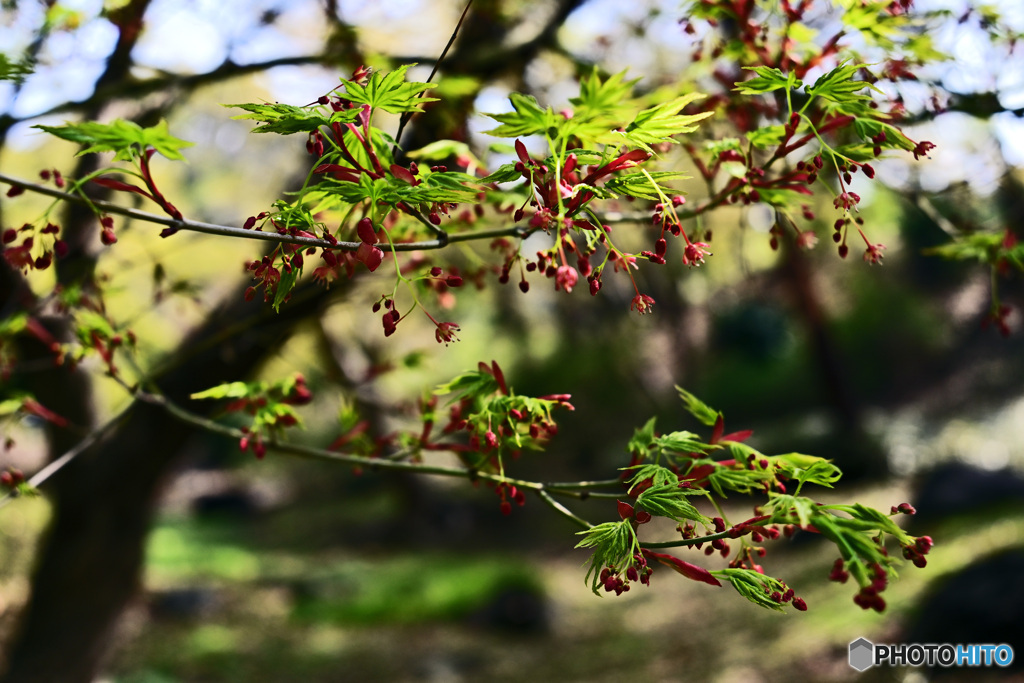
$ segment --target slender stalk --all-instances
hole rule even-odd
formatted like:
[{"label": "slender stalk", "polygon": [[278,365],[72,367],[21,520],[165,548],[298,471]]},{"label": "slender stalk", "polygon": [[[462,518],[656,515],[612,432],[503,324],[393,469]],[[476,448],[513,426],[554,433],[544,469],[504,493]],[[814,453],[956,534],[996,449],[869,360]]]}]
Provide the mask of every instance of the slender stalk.
[{"label": "slender stalk", "polygon": [[[89,433],[73,448],[69,450],[40,470],[27,481],[30,486],[37,488],[47,480],[102,438],[125,418],[133,404],[129,404],[126,408],[102,425]],[[19,495],[15,490],[0,498],[0,508],[4,507]]]},{"label": "slender stalk", "polygon": [[[92,200],[70,193],[0,173],[0,182],[39,194],[74,203],[94,207],[107,213],[124,216],[145,222],[166,226],[180,230],[222,236],[339,250],[354,251],[361,247],[359,242],[341,242],[333,243],[320,239],[253,230],[186,219],[178,220],[173,218],[119,205],[108,201]],[[526,237],[530,232],[528,228],[514,225],[506,228],[458,234],[425,241],[395,243],[393,247],[395,251],[410,251],[440,249],[452,242],[492,239],[498,237]],[[426,221],[433,231],[437,232],[437,228]]]}]

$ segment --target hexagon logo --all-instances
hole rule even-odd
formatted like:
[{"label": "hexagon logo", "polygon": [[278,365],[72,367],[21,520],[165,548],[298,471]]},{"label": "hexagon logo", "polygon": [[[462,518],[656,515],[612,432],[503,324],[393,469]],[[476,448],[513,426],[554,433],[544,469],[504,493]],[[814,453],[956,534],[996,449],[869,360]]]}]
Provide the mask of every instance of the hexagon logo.
[{"label": "hexagon logo", "polygon": [[873,665],[873,656],[874,644],[864,638],[859,638],[849,644],[849,665],[861,673]]}]

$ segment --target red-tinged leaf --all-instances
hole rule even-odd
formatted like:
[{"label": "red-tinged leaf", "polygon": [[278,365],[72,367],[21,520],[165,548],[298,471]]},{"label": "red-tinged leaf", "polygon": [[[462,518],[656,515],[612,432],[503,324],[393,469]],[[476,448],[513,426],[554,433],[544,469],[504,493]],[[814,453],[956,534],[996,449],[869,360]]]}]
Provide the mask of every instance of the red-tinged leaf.
[{"label": "red-tinged leaf", "polygon": [[638,162],[646,161],[653,155],[642,149],[634,149],[616,158],[611,164],[617,168],[623,168],[635,165]]},{"label": "red-tinged leaf", "polygon": [[417,178],[407,169],[396,164],[391,164],[390,169],[391,173],[397,178],[412,185],[416,185]]},{"label": "red-tinged leaf", "polygon": [[714,424],[712,436],[710,442],[712,444],[716,444],[720,441],[724,428],[724,419],[723,414],[719,413]]},{"label": "red-tinged leaf", "polygon": [[383,257],[383,253],[381,249],[364,242],[357,250],[355,254],[356,258],[364,264],[372,272],[376,270],[381,264]]},{"label": "red-tinged leaf", "polygon": [[367,217],[360,220],[357,224],[357,233],[361,241],[365,244],[374,245],[377,241],[377,236],[374,230],[372,222],[370,218]]},{"label": "red-tinged leaf", "polygon": [[151,194],[136,186],[106,177],[96,177],[90,181],[96,184],[111,189],[136,193],[146,197],[155,201]]},{"label": "red-tinged leaf", "polygon": [[496,379],[503,394],[508,395],[509,391],[502,371],[496,361],[492,360],[491,368],[493,372],[492,373],[495,378]]},{"label": "red-tinged leaf", "polygon": [[628,503],[621,501],[617,501],[617,505],[618,513],[621,519],[626,520],[631,519],[634,514],[634,510],[633,506]]},{"label": "red-tinged leaf", "polygon": [[482,361],[478,362],[478,370],[483,373],[488,374],[493,376],[494,374],[492,368]]},{"label": "red-tinged leaf", "polygon": [[662,564],[671,568],[689,579],[706,583],[715,586],[721,586],[721,583],[706,569],[690,563],[681,560],[671,555],[645,550],[642,553],[647,557],[652,557]]},{"label": "red-tinged leaf", "polygon": [[748,429],[734,432],[725,435],[721,437],[720,441],[742,442],[748,439],[753,434],[753,430]]},{"label": "red-tinged leaf", "polygon": [[66,427],[68,424],[68,420],[52,411],[47,408],[34,399],[30,398],[25,398],[22,403],[22,410],[29,414],[34,415],[59,427]]},{"label": "red-tinged leaf", "polygon": [[345,166],[334,164],[322,164],[315,168],[313,172],[317,174],[329,173],[333,174],[336,179],[353,182],[357,182],[360,174],[355,170]]},{"label": "red-tinged leaf", "polygon": [[530,159],[529,155],[523,142],[517,138],[514,144],[517,155],[522,163],[527,163]]},{"label": "red-tinged leaf", "polygon": [[681,477],[681,479],[688,480],[698,484],[707,478],[715,469],[717,465],[705,464],[692,468],[685,477]]}]

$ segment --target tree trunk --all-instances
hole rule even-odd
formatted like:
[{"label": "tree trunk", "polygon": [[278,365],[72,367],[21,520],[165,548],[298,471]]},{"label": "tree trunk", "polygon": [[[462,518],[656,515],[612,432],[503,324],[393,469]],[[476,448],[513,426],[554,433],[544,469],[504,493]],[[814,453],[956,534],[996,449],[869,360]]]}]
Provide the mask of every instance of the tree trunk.
[{"label": "tree trunk", "polygon": [[[91,681],[97,673],[117,619],[138,587],[146,539],[160,482],[178,457],[192,432],[160,408],[136,402],[123,424],[109,437],[78,457],[52,478],[53,519],[37,558],[30,599],[8,653],[9,668],[2,680],[9,683],[25,681],[71,683]],[[241,289],[182,344],[172,365],[157,382],[168,399],[184,405],[192,392],[252,374],[268,353],[278,348],[299,323],[314,315],[327,294],[323,291],[296,291],[291,302],[275,315],[260,301],[244,303]]]}]

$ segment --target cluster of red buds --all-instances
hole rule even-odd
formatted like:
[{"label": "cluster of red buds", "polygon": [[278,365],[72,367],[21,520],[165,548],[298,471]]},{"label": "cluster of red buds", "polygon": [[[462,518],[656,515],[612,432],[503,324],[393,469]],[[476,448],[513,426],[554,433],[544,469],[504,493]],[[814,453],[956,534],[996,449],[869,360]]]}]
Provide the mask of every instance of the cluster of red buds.
[{"label": "cluster of red buds", "polygon": [[17,489],[19,485],[25,481],[25,477],[21,470],[14,468],[9,468],[0,474],[0,486],[12,491]]},{"label": "cluster of red buds", "polygon": [[389,336],[395,332],[397,328],[397,324],[403,319],[395,305],[394,300],[388,297],[383,297],[374,303],[372,309],[374,313],[379,312],[383,307],[384,311],[382,322],[385,336]]},{"label": "cluster of red buds", "polygon": [[923,536],[917,538],[914,543],[906,545],[902,547],[903,557],[913,563],[916,567],[921,568],[925,567],[927,563],[926,555],[928,554],[933,546],[933,542],[930,536]]},{"label": "cluster of red buds", "polygon": [[[303,375],[297,374],[292,385],[286,390],[279,387],[272,388],[264,394],[243,397],[230,402],[224,407],[227,412],[238,412],[243,411],[250,415],[256,415],[272,401],[279,404],[296,405],[306,405],[314,399]],[[264,425],[276,428],[286,428],[296,425],[298,421],[291,412],[282,412],[263,420],[263,424],[255,428],[241,427],[243,435],[239,441],[240,450],[244,452],[251,448],[256,457],[262,459],[266,451],[262,430]]]},{"label": "cluster of red buds", "polygon": [[[45,270],[52,264],[54,256],[61,259],[68,254],[68,246],[66,242],[59,238],[60,227],[55,224],[48,222],[43,228],[37,228],[33,223],[27,223],[18,228],[9,228],[0,233],[0,247],[4,258],[12,268],[25,271],[30,269]],[[40,256],[33,257],[32,252],[38,241],[42,246]],[[19,246],[9,246],[18,240],[20,233],[25,234]],[[42,237],[46,235],[53,235],[52,242]],[[18,186],[12,186],[12,190]]]},{"label": "cluster of red buds", "polygon": [[500,508],[503,515],[507,516],[511,514],[513,500],[519,508],[525,505],[525,495],[523,491],[512,485],[502,482],[495,485],[495,491],[500,499]]},{"label": "cluster of red buds", "polygon": [[630,584],[636,582],[649,586],[651,576],[653,569],[649,566],[645,557],[638,553],[632,557],[633,562],[623,572],[618,570],[613,566],[604,567],[598,577],[606,592],[613,592],[617,595],[630,591]]},{"label": "cluster of red buds", "polygon": [[[34,259],[30,253],[36,240],[33,234],[27,235],[19,246],[15,247],[6,246],[12,243],[17,239],[19,231],[11,228],[4,231],[2,239],[4,245],[3,250],[4,257],[11,267],[15,269],[26,270],[34,268],[44,269],[50,265],[50,259]],[[27,232],[34,229],[30,224],[26,224],[19,230]],[[41,260],[39,266],[35,265]]]},{"label": "cluster of red buds", "polygon": [[243,436],[239,439],[239,447],[242,452],[247,451],[251,445],[254,455],[259,459],[264,459],[266,452],[266,447],[262,439],[262,434],[258,432],[253,432],[247,427],[242,427]]},{"label": "cluster of red buds", "polygon": [[853,601],[864,610],[872,609],[880,613],[884,611],[886,607],[886,602],[880,595],[888,587],[888,575],[885,569],[881,564],[876,563],[871,567],[874,577],[870,584],[862,587],[859,593],[854,596]]}]

